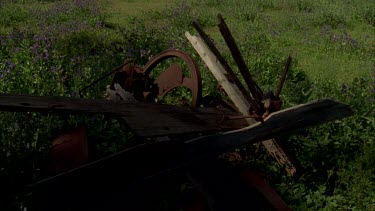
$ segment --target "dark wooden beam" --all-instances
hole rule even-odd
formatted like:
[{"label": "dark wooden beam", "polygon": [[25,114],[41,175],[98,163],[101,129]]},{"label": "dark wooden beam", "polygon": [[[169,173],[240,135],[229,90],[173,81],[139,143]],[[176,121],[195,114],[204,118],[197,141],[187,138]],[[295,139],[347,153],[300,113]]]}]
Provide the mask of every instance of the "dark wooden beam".
[{"label": "dark wooden beam", "polygon": [[219,154],[226,151],[232,150],[242,145],[253,143],[292,133],[301,129],[350,116],[353,112],[350,106],[330,99],[323,99],[296,106],[273,113],[265,119],[264,123],[259,122],[251,126],[237,130],[207,136],[187,141],[186,144],[190,149],[189,155],[195,154],[194,158],[198,160],[203,158],[199,158],[198,155],[205,156],[208,154]]},{"label": "dark wooden beam", "polygon": [[233,37],[222,16],[219,13],[218,18],[219,22],[218,26],[221,33],[228,47],[231,52],[232,56],[236,63],[245,82],[251,93],[253,98],[254,98],[258,108],[262,108],[262,106],[260,102],[263,98],[263,93],[259,87],[255,82],[252,77],[248,68],[242,56],[238,47],[237,46]]},{"label": "dark wooden beam", "polygon": [[[57,184],[64,188],[68,185],[75,189],[75,186],[82,186],[82,182],[93,184],[101,184],[101,187],[115,188],[120,187],[119,181],[128,182],[135,180],[140,180],[173,170],[179,169],[190,166],[236,148],[244,145],[258,142],[278,136],[293,133],[302,129],[334,120],[350,116],[352,112],[351,106],[328,99],[324,99],[283,110],[272,114],[265,120],[263,124],[259,123],[245,128],[233,131],[206,136],[187,141],[171,140],[151,143],[142,145],[126,150],[114,155],[94,162],[46,180],[37,184],[43,187],[52,187]],[[93,188],[88,184],[86,188]]]},{"label": "dark wooden beam", "polygon": [[22,95],[0,94],[0,111],[23,112],[43,112],[55,114],[103,114],[124,119],[127,125],[138,135],[144,137],[159,136],[179,134],[191,133],[237,129],[247,125],[243,120],[226,120],[229,115],[239,115],[232,112],[210,108],[199,108],[194,110],[177,106],[157,104],[133,103],[121,101],[101,100],[96,100],[77,98],[40,96]]}]

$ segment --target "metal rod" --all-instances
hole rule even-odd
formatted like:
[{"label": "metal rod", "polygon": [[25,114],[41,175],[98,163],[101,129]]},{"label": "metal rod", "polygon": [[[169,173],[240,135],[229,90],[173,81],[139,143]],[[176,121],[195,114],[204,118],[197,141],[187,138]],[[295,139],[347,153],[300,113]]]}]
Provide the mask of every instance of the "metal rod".
[{"label": "metal rod", "polygon": [[106,77],[107,77],[115,72],[116,72],[122,68],[126,65],[130,63],[130,62],[134,62],[134,60],[127,60],[125,63],[119,66],[108,73],[107,73],[99,78],[95,80],[85,87],[79,91],[79,95],[81,99],[83,97],[82,92],[86,90],[94,85],[105,78]]},{"label": "metal rod", "polygon": [[285,81],[287,75],[291,62],[292,59],[290,55],[289,56],[285,65],[284,68],[282,76],[280,79],[277,89],[275,93],[275,97],[277,97],[278,98],[281,92],[281,90]]}]

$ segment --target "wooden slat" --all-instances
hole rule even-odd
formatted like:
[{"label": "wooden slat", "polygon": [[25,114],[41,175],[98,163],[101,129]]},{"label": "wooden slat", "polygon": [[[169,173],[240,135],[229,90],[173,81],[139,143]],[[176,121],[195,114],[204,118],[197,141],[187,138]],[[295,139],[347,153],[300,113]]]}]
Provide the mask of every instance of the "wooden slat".
[{"label": "wooden slat", "polygon": [[[219,83],[224,89],[228,96],[238,109],[243,115],[250,115],[249,111],[251,104],[243,94],[240,88],[229,78],[228,79],[229,74],[224,66],[218,59],[215,55],[208,47],[201,38],[197,36],[193,36],[188,32],[186,32],[185,35],[207,66]],[[251,120],[250,125],[257,121]]]},{"label": "wooden slat", "polygon": [[0,110],[5,111],[14,111],[25,112],[30,111],[69,114],[78,114],[82,113],[97,114],[103,114],[124,119],[126,123],[137,135],[145,137],[192,133],[225,130],[239,128],[246,126],[242,120],[238,120],[224,121],[228,115],[232,115],[234,113],[226,111],[210,108],[201,108],[193,110],[176,106],[156,104],[134,103],[121,101],[97,100],[63,97],[34,96],[28,95],[20,95],[0,94]]},{"label": "wooden slat", "polygon": [[265,120],[263,124],[259,122],[251,126],[237,130],[217,134],[198,138],[187,142],[190,146],[191,150],[198,154],[203,154],[208,152],[217,153],[234,149],[239,146],[273,138],[281,135],[290,134],[295,131],[334,120],[350,116],[353,112],[350,106],[330,99],[323,99],[296,106],[273,113],[268,117]]}]

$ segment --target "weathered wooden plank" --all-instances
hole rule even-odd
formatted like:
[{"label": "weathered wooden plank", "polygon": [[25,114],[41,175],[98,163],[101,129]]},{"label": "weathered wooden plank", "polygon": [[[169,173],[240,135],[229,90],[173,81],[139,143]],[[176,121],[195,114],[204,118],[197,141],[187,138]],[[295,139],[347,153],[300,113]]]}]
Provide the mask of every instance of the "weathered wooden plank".
[{"label": "weathered wooden plank", "polygon": [[226,132],[190,140],[186,142],[193,152],[189,153],[204,154],[210,152],[215,154],[234,149],[239,146],[260,141],[261,140],[266,140],[281,135],[290,134],[295,131],[330,121],[347,117],[353,114],[353,112],[350,106],[330,99],[323,99],[296,106],[273,113],[265,119],[264,123],[259,122],[248,127],[233,131]]},{"label": "weathered wooden plank", "polygon": [[239,90],[240,91],[242,96],[255,107],[257,106],[256,102],[252,99],[250,95],[245,88],[229,65],[221,54],[215,46],[212,40],[211,39],[204,31],[197,22],[193,21],[193,25],[199,34],[201,39],[203,40],[206,45],[206,46],[215,57],[219,64],[220,63],[222,68],[224,69],[226,74],[226,78],[228,78],[231,83],[235,84],[236,88],[237,86]]},{"label": "weathered wooden plank", "polygon": [[124,119],[126,123],[137,135],[147,137],[201,132],[225,130],[237,128],[241,128],[245,125],[242,120],[238,120],[224,121],[228,115],[233,115],[233,112],[209,108],[201,108],[193,110],[176,106],[156,104],[133,103],[122,101],[100,100],[96,100],[77,98],[21,95],[0,94],[0,110],[5,111],[15,111],[24,112],[29,111],[42,112],[72,114],[86,113],[93,114],[103,114]]},{"label": "weathered wooden plank", "polygon": [[[244,115],[249,115],[250,108],[251,104],[242,93],[240,88],[233,83],[228,77],[229,74],[221,62],[217,58],[213,52],[209,49],[201,38],[197,36],[193,36],[188,32],[186,32],[185,35],[200,56],[219,83],[223,88],[231,100],[236,106],[240,112]],[[252,119],[250,124],[256,123]]]},{"label": "weathered wooden plank", "polygon": [[351,106],[328,99],[324,99],[297,106],[271,114],[263,123],[258,123],[248,127],[238,130],[206,136],[183,142],[176,140],[163,141],[146,144],[125,150],[119,153],[59,175],[53,178],[47,179],[37,184],[47,187],[52,188],[57,184],[63,187],[69,185],[74,189],[76,185],[81,186],[81,182],[92,182],[86,187],[96,189],[99,187],[90,185],[99,183],[104,187],[115,188],[119,188],[119,181],[132,183],[133,180],[145,178],[178,168],[182,168],[218,155],[244,145],[258,142],[282,135],[290,134],[299,130],[326,122],[346,117],[352,114]]},{"label": "weathered wooden plank", "polygon": [[[197,36],[193,36],[188,32],[186,32],[185,35],[189,41],[198,53],[220,84],[225,90],[229,97],[239,110],[244,116],[250,115],[250,110],[251,102],[241,93],[241,88],[232,83],[228,75],[227,71],[217,58],[215,54],[210,50],[202,38]],[[289,167],[288,171],[292,174],[296,171],[291,161],[286,154],[279,145],[275,139],[272,139],[261,142],[267,150],[280,164],[285,165]],[[253,119],[246,119],[250,126],[257,122]]]}]

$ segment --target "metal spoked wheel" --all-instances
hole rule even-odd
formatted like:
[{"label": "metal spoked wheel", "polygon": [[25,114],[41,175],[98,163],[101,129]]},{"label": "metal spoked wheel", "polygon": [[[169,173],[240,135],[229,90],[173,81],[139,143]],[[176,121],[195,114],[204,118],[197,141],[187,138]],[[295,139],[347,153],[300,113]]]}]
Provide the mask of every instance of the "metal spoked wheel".
[{"label": "metal spoked wheel", "polygon": [[159,64],[168,59],[173,58],[178,58],[183,60],[187,66],[190,74],[190,78],[186,75],[178,64],[174,63],[161,73],[158,77],[154,82],[158,87],[158,97],[162,97],[174,89],[178,87],[185,87],[189,89],[192,93],[192,98],[191,107],[194,108],[198,107],[200,104],[202,93],[202,85],[201,76],[197,65],[193,58],[188,54],[182,51],[174,49],[170,49],[162,52],[153,57],[146,65],[143,70],[144,76],[148,77],[152,70]]}]

